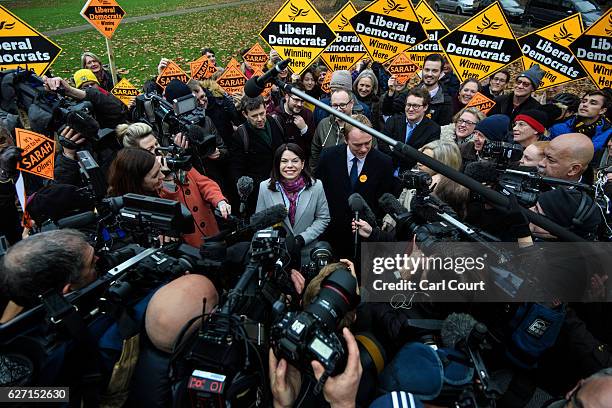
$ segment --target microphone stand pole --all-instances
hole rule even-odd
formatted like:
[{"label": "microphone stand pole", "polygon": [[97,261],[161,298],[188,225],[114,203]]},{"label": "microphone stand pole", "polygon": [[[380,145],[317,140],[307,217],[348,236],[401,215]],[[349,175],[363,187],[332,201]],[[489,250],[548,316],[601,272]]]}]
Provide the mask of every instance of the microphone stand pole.
[{"label": "microphone stand pole", "polygon": [[[435,171],[479,194],[498,207],[507,207],[509,202],[507,197],[485,186],[462,173],[451,168],[404,143],[397,141],[337,110],[325,104],[302,91],[274,77],[273,82],[285,92],[296,96],[318,107],[386,143],[393,147],[393,154],[401,161],[405,162],[411,159],[423,164]],[[583,238],[564,228],[547,218],[525,208],[521,208],[522,213],[533,223],[543,228],[552,234],[566,241],[575,242],[586,242]]]}]

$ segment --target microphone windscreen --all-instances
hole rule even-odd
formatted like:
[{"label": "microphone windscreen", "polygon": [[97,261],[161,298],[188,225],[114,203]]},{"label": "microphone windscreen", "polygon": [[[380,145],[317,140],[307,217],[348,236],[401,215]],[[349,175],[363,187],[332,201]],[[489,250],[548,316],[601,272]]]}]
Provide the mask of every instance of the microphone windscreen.
[{"label": "microphone windscreen", "polygon": [[484,160],[480,160],[467,164],[463,173],[468,176],[481,183],[485,182],[489,183],[494,182],[498,179],[498,173],[496,169],[495,163],[488,161]]},{"label": "microphone windscreen", "polygon": [[264,88],[258,84],[257,80],[260,76],[254,76],[247,80],[245,85],[244,88],[244,94],[250,98],[254,98],[258,96],[263,92]]},{"label": "microphone windscreen", "polygon": [[349,196],[348,200],[348,204],[352,212],[362,212],[367,204],[366,205],[365,201],[361,195],[357,193],[354,193]]},{"label": "microphone windscreen", "polygon": [[390,193],[384,193],[379,199],[379,204],[382,210],[386,213],[396,216],[404,214],[408,212],[408,209],[401,205],[398,199]]},{"label": "microphone windscreen", "polygon": [[445,347],[454,348],[460,342],[468,337],[472,329],[478,322],[471,315],[463,313],[450,313],[442,324],[441,333],[442,342]]},{"label": "microphone windscreen", "polygon": [[250,227],[256,230],[264,229],[270,227],[283,221],[287,216],[287,208],[282,204],[278,204],[263,210],[252,215],[250,219]]},{"label": "microphone windscreen", "polygon": [[254,186],[254,182],[252,178],[248,176],[241,176],[237,181],[237,190],[239,195],[242,200],[246,200],[253,190]]}]

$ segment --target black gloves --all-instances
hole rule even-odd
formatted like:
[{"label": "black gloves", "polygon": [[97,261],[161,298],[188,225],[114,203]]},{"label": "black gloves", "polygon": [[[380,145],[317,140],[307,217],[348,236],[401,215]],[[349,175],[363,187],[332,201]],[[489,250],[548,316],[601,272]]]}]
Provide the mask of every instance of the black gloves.
[{"label": "black gloves", "polygon": [[17,164],[21,157],[22,149],[18,147],[14,146],[7,146],[0,154],[0,181],[5,182],[11,179],[15,179],[18,173],[17,170]]}]

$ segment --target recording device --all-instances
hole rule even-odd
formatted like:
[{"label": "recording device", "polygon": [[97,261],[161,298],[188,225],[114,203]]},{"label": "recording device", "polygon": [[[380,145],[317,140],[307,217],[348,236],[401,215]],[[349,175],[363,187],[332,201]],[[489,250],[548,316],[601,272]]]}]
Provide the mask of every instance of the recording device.
[{"label": "recording device", "polygon": [[189,171],[192,167],[192,155],[188,154],[187,150],[175,145],[171,145],[167,147],[157,147],[154,154],[163,156],[169,171],[172,172],[185,171],[185,172]]},{"label": "recording device", "polygon": [[277,358],[284,358],[291,364],[302,372],[312,373],[311,368],[311,361],[315,360],[321,363],[325,371],[315,387],[315,392],[319,391],[329,376],[343,371],[346,361],[345,347],[338,332],[338,324],[348,311],[354,309],[360,301],[357,293],[357,279],[345,268],[339,268],[322,281],[320,291],[316,298],[301,312],[286,312],[272,328],[270,338],[272,347]]},{"label": "recording device", "polygon": [[414,189],[423,194],[427,194],[430,192],[430,188],[432,181],[432,177],[427,173],[422,171],[412,170],[407,170],[399,174],[399,179],[403,187],[407,189]]},{"label": "recording device", "polygon": [[135,102],[134,119],[149,124],[161,140],[160,144],[169,145],[174,135],[180,132],[186,137],[191,147],[196,148],[198,154],[205,157],[213,153],[216,148],[216,135],[207,135],[199,125],[205,120],[205,113],[203,109],[198,107],[194,95],[187,95],[175,100],[171,103],[156,93],[147,93],[136,96]]},{"label": "recording device", "polygon": [[257,97],[262,93],[265,88],[266,84],[277,77],[279,73],[286,69],[291,61],[291,59],[287,59],[279,62],[273,67],[262,75],[260,76],[254,76],[247,81],[245,85],[244,90],[245,95],[251,98]]},{"label": "recording device", "polygon": [[[361,196],[357,193],[354,193],[349,196],[348,201],[349,208],[353,212],[355,221],[360,221],[360,212],[363,212],[365,202]],[[359,227],[358,224],[354,234],[354,258],[357,259],[358,248],[359,232]]]},{"label": "recording device", "polygon": [[237,189],[240,200],[240,207],[239,211],[241,216],[243,217],[247,214],[245,214],[248,198],[252,192],[254,187],[254,182],[252,178],[248,176],[241,176],[237,181]]},{"label": "recording device", "polygon": [[318,275],[322,268],[328,265],[332,259],[332,254],[331,245],[325,241],[318,241],[310,251],[310,261],[308,264],[302,265],[300,272],[305,277],[305,287],[316,276]]},{"label": "recording device", "polygon": [[[1,83],[2,109],[16,114],[19,109],[27,114],[32,130],[40,133],[49,134],[60,131],[66,125],[74,129],[91,142],[100,142],[113,133],[113,129],[100,129],[96,120],[91,116],[94,112],[93,105],[88,101],[82,101],[78,102],[65,97],[63,89],[53,92],[45,89],[43,80],[32,71],[19,68],[0,72]],[[77,149],[79,146],[60,136],[60,143],[70,149]]]},{"label": "recording device", "polygon": [[480,182],[489,183],[494,183],[495,189],[505,195],[514,194],[520,204],[526,207],[530,207],[536,204],[540,192],[549,190],[555,186],[563,186],[575,188],[593,195],[594,191],[593,187],[587,184],[544,176],[540,175],[537,171],[532,171],[532,167],[524,167],[501,169],[495,163],[484,160],[473,162],[468,164],[465,169],[465,174]]},{"label": "recording device", "polygon": [[240,224],[236,229],[223,231],[207,239],[210,242],[223,241],[229,246],[241,241],[246,241],[252,238],[256,231],[281,223],[287,217],[287,208],[282,204],[278,204],[273,206],[252,215],[248,224],[244,225]]},{"label": "recording device", "polygon": [[509,163],[518,162],[522,158],[523,152],[523,147],[519,144],[500,141],[486,141],[483,147],[481,155],[485,158],[488,158],[495,162],[499,167],[506,167]]},{"label": "recording device", "polygon": [[91,194],[94,201],[98,201],[102,199],[106,196],[107,186],[104,174],[90,152],[86,150],[76,152],[79,167],[82,181],[86,188]]}]

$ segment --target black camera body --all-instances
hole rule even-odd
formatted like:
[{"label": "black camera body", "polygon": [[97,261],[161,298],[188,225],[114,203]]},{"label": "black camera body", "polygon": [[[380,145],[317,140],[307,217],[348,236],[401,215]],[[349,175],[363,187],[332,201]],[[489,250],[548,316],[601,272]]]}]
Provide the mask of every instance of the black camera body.
[{"label": "black camera body", "polygon": [[327,241],[318,241],[310,252],[310,262],[301,266],[301,272],[305,279],[306,285],[316,276],[318,275],[322,268],[329,264],[332,259],[331,247]]},{"label": "black camera body", "polygon": [[167,147],[159,147],[155,149],[155,153],[164,156],[165,162],[169,170],[173,172],[182,171],[189,171],[192,167],[192,155],[188,154],[187,150],[179,147],[175,145],[171,145]]},{"label": "black camera body", "polygon": [[524,206],[530,207],[536,204],[542,186],[537,178],[527,177],[519,173],[508,171],[504,171],[499,175],[496,189],[502,193],[507,195],[511,193],[515,195],[519,203]]},{"label": "black camera body", "polygon": [[519,144],[500,141],[487,141],[484,145],[482,151],[482,156],[496,162],[498,166],[505,167],[507,164],[520,161],[523,153],[523,147]]},{"label": "black camera body", "polygon": [[430,186],[432,182],[432,177],[427,173],[422,171],[412,170],[407,170],[398,175],[403,187],[409,189],[415,189],[418,193],[427,194],[430,192]]},{"label": "black camera body", "polygon": [[295,312],[291,311],[284,314],[271,329],[270,340],[274,353],[279,359],[284,358],[291,364],[303,372],[311,372],[311,361],[315,360],[320,362],[326,371],[320,382],[323,383],[327,377],[342,371],[346,363],[345,348],[343,344],[342,337],[338,332],[338,324],[347,312],[355,308],[358,304],[360,299],[357,293],[357,279],[345,268],[339,268],[321,282],[321,289],[317,297],[302,312]]}]

